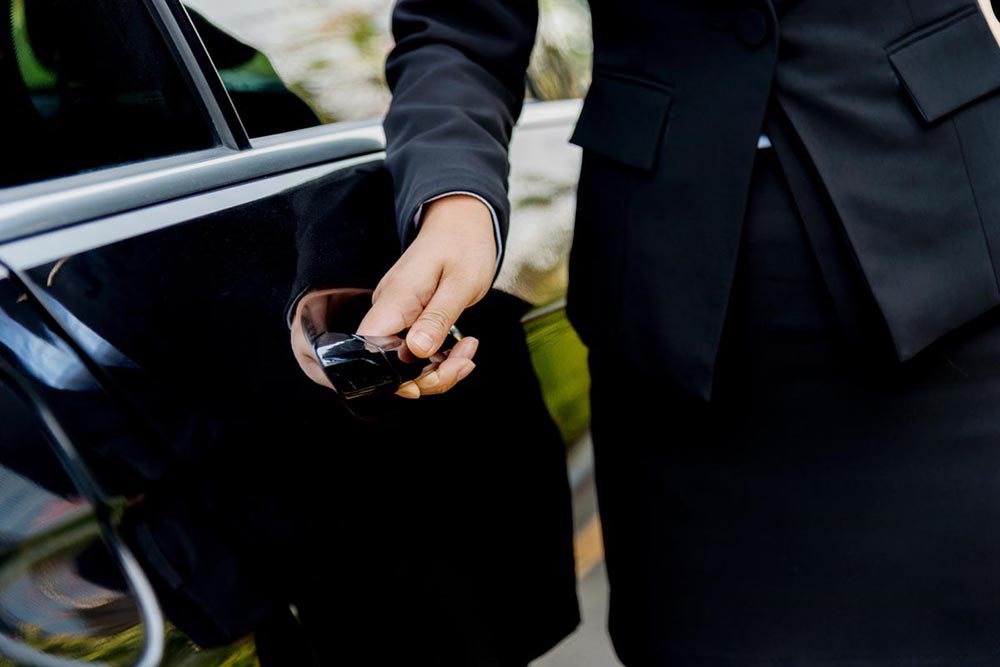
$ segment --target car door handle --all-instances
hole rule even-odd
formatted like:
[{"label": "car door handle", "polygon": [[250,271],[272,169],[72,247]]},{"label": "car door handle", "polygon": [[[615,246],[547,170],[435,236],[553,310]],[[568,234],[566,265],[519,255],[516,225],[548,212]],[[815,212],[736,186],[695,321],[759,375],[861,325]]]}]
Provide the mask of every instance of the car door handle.
[{"label": "car door handle", "polygon": [[313,348],[320,366],[337,393],[349,400],[380,394],[394,393],[401,385],[431,371],[447,358],[447,354],[462,336],[454,326],[439,351],[428,358],[418,358],[410,352],[405,343],[406,331],[393,336],[376,337],[334,332],[322,332],[312,339]]},{"label": "car door handle", "polygon": [[416,357],[405,344],[406,330],[390,336],[369,336],[344,332],[356,330],[371,304],[371,292],[367,290],[340,290],[319,296],[302,309],[301,328],[311,345],[317,361],[337,394],[347,400],[394,393],[402,384],[432,371],[447,358],[448,353],[462,337],[457,328],[453,327],[439,350],[429,358]]}]

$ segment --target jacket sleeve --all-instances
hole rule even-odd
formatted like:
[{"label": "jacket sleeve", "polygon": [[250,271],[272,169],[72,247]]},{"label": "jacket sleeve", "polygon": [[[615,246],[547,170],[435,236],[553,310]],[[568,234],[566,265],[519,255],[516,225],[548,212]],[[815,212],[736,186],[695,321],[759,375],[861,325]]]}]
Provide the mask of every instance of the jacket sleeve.
[{"label": "jacket sleeve", "polygon": [[474,193],[487,201],[497,214],[500,232],[499,249],[506,237],[510,208],[507,193],[509,139],[524,100],[524,79],[537,28],[537,0],[398,0],[391,23],[396,43],[386,62],[386,77],[394,97],[384,121],[387,143],[386,165],[394,184],[396,217],[400,238],[405,248],[416,233],[414,218],[423,203],[441,194],[457,191]]}]

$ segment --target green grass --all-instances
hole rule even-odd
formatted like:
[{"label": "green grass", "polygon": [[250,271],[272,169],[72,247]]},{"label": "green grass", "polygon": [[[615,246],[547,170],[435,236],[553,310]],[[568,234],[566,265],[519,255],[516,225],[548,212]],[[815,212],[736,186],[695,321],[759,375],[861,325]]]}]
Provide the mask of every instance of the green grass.
[{"label": "green grass", "polygon": [[[0,590],[27,572],[49,561],[58,561],[68,558],[100,538],[100,529],[93,510],[71,517],[20,543],[13,549],[0,553]],[[132,665],[141,651],[144,631],[139,623],[113,633],[104,635],[89,635],[49,634],[39,627],[28,625],[18,627],[16,640],[46,654],[86,662],[97,662],[114,667]],[[256,667],[258,663],[253,642],[248,639],[229,646],[207,650],[199,648],[184,634],[169,624],[166,629],[166,643],[162,667]],[[125,498],[115,497],[109,501],[113,524],[118,522],[126,504]],[[12,660],[0,655],[0,667],[17,667]]]},{"label": "green grass", "polygon": [[567,320],[565,310],[561,309],[525,323],[525,329],[533,363],[541,385],[547,407],[558,426],[567,445],[572,444],[584,434],[589,426],[590,415],[589,392],[590,380],[587,364],[587,350]]},{"label": "green grass", "polygon": [[[61,635],[46,635],[36,628],[23,628],[19,640],[47,654],[73,660],[96,662],[114,667],[125,667],[134,663],[141,649],[143,638],[143,628],[137,625],[110,636],[96,637]],[[246,640],[233,645],[214,649],[201,649],[194,645],[184,634],[172,627],[168,627],[162,667],[259,667],[253,640]],[[0,656],[0,667],[18,667],[13,661]]]}]

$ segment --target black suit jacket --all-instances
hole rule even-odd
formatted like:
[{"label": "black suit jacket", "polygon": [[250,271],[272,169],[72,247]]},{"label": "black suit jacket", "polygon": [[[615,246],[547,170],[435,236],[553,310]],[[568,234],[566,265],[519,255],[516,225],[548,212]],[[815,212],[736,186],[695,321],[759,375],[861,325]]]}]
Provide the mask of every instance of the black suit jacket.
[{"label": "black suit jacket", "polygon": [[[571,267],[569,315],[583,338],[599,356],[615,347],[618,361],[668,377],[687,392],[707,397],[733,274],[758,134],[781,116],[788,126],[774,131],[779,158],[791,155],[793,141],[804,150],[854,261],[884,320],[899,359],[908,359],[948,332],[1000,304],[1000,87],[1000,50],[974,0],[592,0],[595,55],[593,79],[572,141],[584,148]],[[506,146],[523,98],[523,76],[536,30],[537,0],[399,0],[392,23],[398,44],[386,63],[394,98],[386,119],[388,166],[395,182],[397,214],[404,243],[411,239],[413,212],[427,198],[452,190],[476,191],[495,206],[505,229],[508,220]]]}]

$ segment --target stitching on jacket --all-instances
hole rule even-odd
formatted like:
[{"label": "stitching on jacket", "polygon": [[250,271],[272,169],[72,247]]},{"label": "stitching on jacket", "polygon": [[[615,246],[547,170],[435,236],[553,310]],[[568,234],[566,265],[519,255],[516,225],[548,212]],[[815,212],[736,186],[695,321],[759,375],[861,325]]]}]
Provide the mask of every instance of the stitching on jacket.
[{"label": "stitching on jacket", "polygon": [[[970,17],[979,11],[978,7],[970,5],[915,29],[909,33],[894,41],[885,47],[888,54],[893,54],[946,29]],[[915,22],[911,11],[911,22]]]},{"label": "stitching on jacket", "polygon": [[993,251],[990,245],[975,185],[969,167],[964,146],[962,141],[961,134],[958,129],[956,119],[953,117],[948,119],[956,138],[962,158],[963,167],[965,171],[970,190],[976,210],[984,243],[990,263],[996,289],[996,295],[1000,300],[1000,277],[997,276],[997,269],[993,255]]}]

